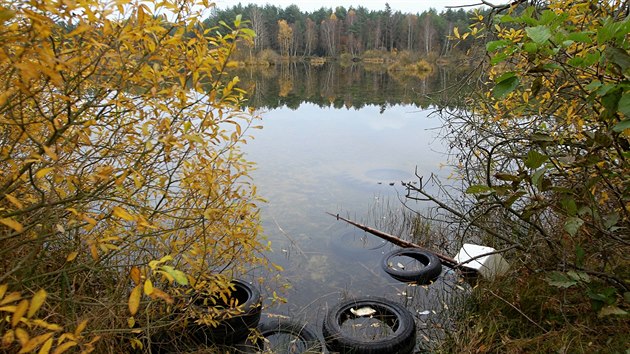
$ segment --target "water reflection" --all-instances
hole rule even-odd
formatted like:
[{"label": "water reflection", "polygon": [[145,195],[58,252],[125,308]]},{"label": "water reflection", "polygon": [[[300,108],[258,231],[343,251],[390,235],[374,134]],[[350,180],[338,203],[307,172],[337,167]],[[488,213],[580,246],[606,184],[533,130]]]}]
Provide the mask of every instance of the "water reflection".
[{"label": "water reflection", "polygon": [[389,207],[401,208],[396,199],[405,194],[400,182],[413,180],[415,168],[421,176],[433,173],[445,175],[446,171],[440,168],[445,149],[435,135],[435,129],[440,123],[438,119],[429,117],[430,112],[413,106],[392,106],[381,112],[381,107],[373,105],[351,110],[322,107],[312,103],[304,103],[293,109],[284,107],[263,113],[263,129],[254,132],[255,139],[244,147],[248,158],[257,163],[257,168],[252,174],[260,195],[268,201],[261,209],[265,234],[273,243],[273,251],[267,255],[272,261],[285,269],[282,275],[292,287],[284,294],[289,304],[265,310],[308,322],[319,331],[325,310],[345,296],[371,295],[392,298],[405,303],[415,302],[418,311],[442,311],[442,303],[432,300],[441,285],[414,289],[389,277],[381,268],[381,260],[384,253],[391,250],[391,246],[377,238],[345,224],[325,214],[326,210],[361,221],[368,219],[370,210],[388,203]]},{"label": "water reflection", "polygon": [[389,72],[385,66],[356,63],[346,66],[330,63],[318,67],[305,62],[282,62],[270,67],[248,67],[239,69],[234,72],[242,80],[239,85],[251,93],[249,105],[253,107],[272,109],[282,107],[297,109],[302,103],[310,103],[319,107],[350,108],[360,109],[366,106],[377,106],[381,114],[389,107],[395,105],[411,105],[424,108],[437,104],[453,106],[458,104],[457,99],[462,96],[460,91],[461,85],[455,85],[467,72],[461,68],[434,67],[434,71],[422,73]]}]

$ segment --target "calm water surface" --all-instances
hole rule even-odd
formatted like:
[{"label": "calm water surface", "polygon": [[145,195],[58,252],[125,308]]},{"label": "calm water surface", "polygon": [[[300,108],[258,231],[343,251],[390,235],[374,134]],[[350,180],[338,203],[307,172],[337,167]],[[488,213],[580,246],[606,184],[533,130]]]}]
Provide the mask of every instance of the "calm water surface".
[{"label": "calm water surface", "polygon": [[302,104],[296,109],[281,108],[263,112],[262,129],[252,132],[255,138],[244,146],[248,159],[258,164],[252,175],[260,195],[269,202],[262,206],[264,233],[272,243],[273,251],[266,256],[284,269],[281,279],[291,285],[290,289],[278,293],[288,300],[287,304],[264,309],[267,314],[282,315],[310,323],[317,331],[321,331],[321,321],[327,308],[346,296],[372,295],[390,298],[406,304],[416,315],[422,327],[423,318],[438,314],[445,306],[435,298],[444,284],[435,284],[428,287],[410,287],[391,278],[381,268],[382,254],[392,249],[391,245],[325,214],[327,211],[367,223],[379,208],[401,208],[399,200],[406,193],[399,181],[413,181],[416,167],[420,175],[447,174],[441,167],[445,149],[436,137],[440,122],[437,117],[429,117],[430,111],[411,106],[396,106],[390,107],[366,106],[360,109],[322,108],[312,104]]}]

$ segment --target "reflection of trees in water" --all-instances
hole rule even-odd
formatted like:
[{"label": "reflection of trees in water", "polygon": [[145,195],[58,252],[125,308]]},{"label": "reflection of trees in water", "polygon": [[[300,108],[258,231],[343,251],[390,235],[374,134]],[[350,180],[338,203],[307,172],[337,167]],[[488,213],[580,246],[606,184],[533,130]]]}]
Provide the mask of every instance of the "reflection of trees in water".
[{"label": "reflection of trees in water", "polygon": [[327,63],[321,66],[314,66],[304,62],[295,62],[285,61],[269,67],[248,67],[233,73],[242,79],[241,86],[248,89],[251,94],[249,104],[254,107],[271,109],[284,106],[295,109],[303,102],[313,103],[321,107],[354,108],[358,109],[368,105],[378,105],[384,110],[388,105],[409,104],[424,108],[436,104],[444,105],[455,97],[461,96],[459,80],[462,75],[452,69],[438,68],[426,77],[420,77],[405,73],[398,73],[391,75],[381,66],[371,66],[355,63],[345,67],[334,63]]}]

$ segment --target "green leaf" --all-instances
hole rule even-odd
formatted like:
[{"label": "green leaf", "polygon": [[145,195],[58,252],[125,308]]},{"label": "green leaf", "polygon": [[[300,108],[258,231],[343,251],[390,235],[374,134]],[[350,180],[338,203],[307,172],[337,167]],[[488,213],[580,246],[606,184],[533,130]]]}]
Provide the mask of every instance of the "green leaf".
[{"label": "green leaf", "polygon": [[497,173],[493,176],[499,180],[506,181],[518,182],[522,180],[522,178],[518,176],[505,173]]},{"label": "green leaf", "polygon": [[472,185],[468,187],[466,191],[467,194],[479,194],[488,193],[493,191],[493,189],[487,186],[483,185]]},{"label": "green leaf", "polygon": [[538,50],[538,46],[536,43],[528,42],[523,45],[523,49],[528,53],[536,53]]},{"label": "green leaf", "polygon": [[572,279],[563,273],[555,271],[550,273],[548,277],[545,280],[547,283],[553,286],[561,288],[568,288],[577,284],[578,283],[576,280]]},{"label": "green leaf", "polygon": [[617,65],[621,68],[622,73],[625,73],[628,68],[630,68],[630,57],[626,50],[614,47],[606,47],[605,53],[608,59],[612,62]]},{"label": "green leaf", "polygon": [[514,18],[512,16],[508,15],[498,15],[496,16],[500,23],[506,23],[513,22],[514,20]]},{"label": "green leaf", "polygon": [[567,39],[571,40],[575,42],[587,43],[588,44],[592,43],[591,35],[594,34],[591,32],[575,32],[567,35]]},{"label": "green leaf", "polygon": [[576,264],[578,267],[582,267],[584,263],[585,256],[585,252],[583,248],[578,244],[575,249],[576,257]]},{"label": "green leaf", "polygon": [[175,279],[175,281],[181,285],[188,285],[188,280],[184,272],[177,270],[170,266],[162,266],[161,269],[170,275]]},{"label": "green leaf", "polygon": [[577,214],[578,209],[575,200],[572,198],[568,197],[561,200],[561,204],[563,208],[567,213],[567,215],[572,216],[578,215]]},{"label": "green leaf", "polygon": [[544,24],[542,25],[548,24],[555,20],[558,16],[554,11],[546,10],[544,10],[540,19],[540,24]]},{"label": "green leaf", "polygon": [[529,38],[531,38],[535,43],[542,44],[546,42],[551,36],[551,32],[548,27],[544,26],[538,26],[534,27],[530,27],[525,30]]},{"label": "green leaf", "polygon": [[591,280],[589,275],[588,274],[584,272],[569,271],[566,273],[568,277],[579,282],[590,283]]},{"label": "green leaf", "polygon": [[543,142],[550,142],[554,141],[554,138],[547,134],[539,133],[535,133],[531,135],[531,137],[532,141]]},{"label": "green leaf", "polygon": [[611,228],[617,224],[620,218],[619,214],[617,212],[613,212],[613,213],[608,214],[603,217],[603,225],[605,229],[610,230]]},{"label": "green leaf", "polygon": [[626,117],[630,118],[630,93],[626,92],[622,95],[622,96],[618,103],[618,110],[623,113]]},{"label": "green leaf", "polygon": [[622,96],[622,91],[620,87],[616,87],[610,90],[603,95],[601,99],[601,103],[608,111],[612,113],[616,113],[618,109],[618,104]]},{"label": "green leaf", "polygon": [[572,66],[579,67],[586,67],[584,58],[582,57],[574,57],[570,59],[569,58],[568,64]]},{"label": "green leaf", "polygon": [[511,56],[507,53],[502,52],[492,57],[491,61],[491,65],[495,65],[504,61],[509,57]]},{"label": "green leaf", "polygon": [[626,119],[624,120],[623,120],[613,127],[613,131],[620,132],[621,132],[627,129],[630,129],[630,119]]},{"label": "green leaf", "polygon": [[546,172],[546,168],[541,168],[533,173],[531,178],[532,184],[532,185],[536,186],[540,191],[542,183],[541,182],[545,172]]},{"label": "green leaf", "polygon": [[527,159],[525,161],[525,165],[531,169],[535,169],[539,168],[542,164],[548,160],[548,156],[540,153],[538,151],[534,150],[530,150],[527,155]]},{"label": "green leaf", "polygon": [[602,86],[602,85],[601,81],[597,80],[595,80],[593,81],[587,85],[585,87],[586,90],[591,91],[598,89]]},{"label": "green leaf", "polygon": [[507,207],[509,207],[517,200],[521,197],[526,194],[526,193],[522,191],[518,191],[514,193],[511,196],[505,200],[504,203]]},{"label": "green leaf", "polygon": [[493,52],[501,48],[503,48],[510,44],[511,44],[511,42],[506,40],[495,40],[497,41],[492,41],[487,43],[486,46],[486,50],[489,52]]},{"label": "green leaf", "polygon": [[619,315],[623,316],[628,314],[627,312],[614,305],[610,305],[612,306],[606,306],[601,309],[598,314],[598,317],[603,317],[613,315]]},{"label": "green leaf", "polygon": [[519,80],[517,76],[512,76],[497,83],[493,90],[494,97],[498,99],[503,97],[507,94],[513,91],[519,84]]},{"label": "green leaf", "polygon": [[564,226],[564,230],[568,232],[571,236],[575,236],[575,235],[580,228],[584,223],[584,221],[578,217],[569,217],[565,222]]},{"label": "green leaf", "polygon": [[[617,37],[619,33],[623,31],[624,29],[623,23],[616,22],[611,18],[607,18],[604,23],[599,29],[597,33],[597,40],[599,44],[604,44],[604,43]],[[625,36],[627,33],[622,34]]]}]

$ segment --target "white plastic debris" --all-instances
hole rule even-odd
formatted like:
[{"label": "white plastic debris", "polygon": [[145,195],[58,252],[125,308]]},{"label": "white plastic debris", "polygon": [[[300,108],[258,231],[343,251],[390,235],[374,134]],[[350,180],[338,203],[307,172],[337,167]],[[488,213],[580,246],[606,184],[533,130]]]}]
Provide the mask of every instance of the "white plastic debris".
[{"label": "white plastic debris", "polygon": [[459,263],[465,262],[475,257],[479,257],[467,263],[463,264],[463,267],[474,269],[482,276],[488,279],[492,279],[497,276],[504,274],[509,269],[509,265],[505,259],[499,254],[493,254],[480,257],[478,256],[497,251],[494,248],[472,244],[464,244],[455,257],[455,261]]},{"label": "white plastic debris", "polygon": [[350,312],[356,316],[361,317],[370,316],[376,313],[376,310],[370,307],[365,306],[367,307],[363,307],[356,309],[352,308],[351,307]]}]

